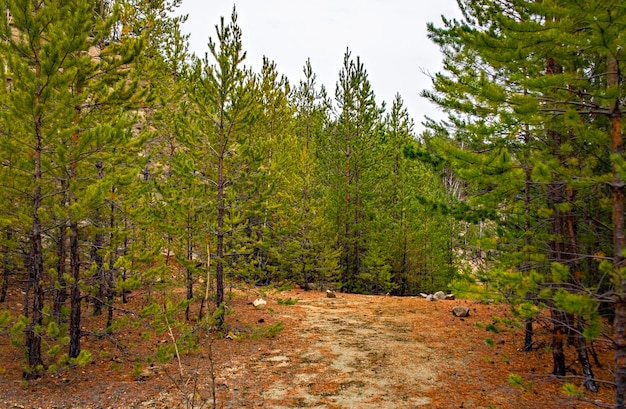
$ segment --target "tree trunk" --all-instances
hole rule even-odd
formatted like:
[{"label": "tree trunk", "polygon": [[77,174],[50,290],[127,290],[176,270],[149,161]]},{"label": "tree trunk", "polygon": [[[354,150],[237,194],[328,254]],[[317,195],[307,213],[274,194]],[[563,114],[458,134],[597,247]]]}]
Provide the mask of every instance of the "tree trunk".
[{"label": "tree trunk", "polygon": [[[528,253],[528,249],[530,245],[531,217],[531,193],[532,179],[529,155],[529,146],[531,138],[530,130],[526,127],[524,134],[523,166],[524,174],[524,229],[525,259],[522,267],[522,271],[527,272],[531,269],[530,255]],[[532,351],[533,341],[533,318],[525,320],[525,338],[523,351],[529,352]],[[527,302],[531,300],[532,295],[527,293],[526,298]]]},{"label": "tree trunk", "polygon": [[[102,314],[102,308],[104,303],[105,295],[106,281],[104,269],[104,258],[101,253],[104,246],[104,235],[101,230],[102,228],[102,212],[99,206],[95,209],[95,213],[93,225],[95,229],[95,234],[91,250],[91,261],[96,264],[95,280],[97,287],[96,295],[93,300],[93,315],[98,316]],[[104,176],[104,171],[102,161],[98,160],[95,166],[98,170],[98,179],[102,179]]]},{"label": "tree trunk", "polygon": [[[188,264],[186,268],[187,281],[186,298],[189,302],[193,297],[193,268],[190,266],[193,262],[193,237],[192,222],[192,218],[191,214],[187,214],[187,224],[186,228],[187,232],[186,249],[186,256]],[[190,304],[187,304],[185,311],[185,317],[187,321],[190,321]]]},{"label": "tree trunk", "polygon": [[[123,246],[123,254],[125,257],[128,253],[128,245],[129,243],[128,236],[125,232]],[[122,299],[122,303],[127,304],[127,299],[126,292],[123,288],[121,292]],[[122,268],[122,282],[126,282],[127,277],[127,273],[126,268]],[[127,232],[129,227],[128,224],[128,219],[126,216],[124,219],[124,231]]]},{"label": "tree trunk", "polygon": [[525,339],[524,344],[523,351],[528,352],[532,351],[533,341],[533,319],[527,319],[525,322]]},{"label": "tree trunk", "polygon": [[[43,362],[41,351],[41,338],[38,331],[43,322],[44,292],[42,284],[44,272],[42,230],[42,225],[39,216],[39,211],[42,206],[42,194],[41,190],[42,178],[42,168],[41,164],[42,146],[41,124],[37,119],[35,129],[36,142],[34,153],[34,189],[32,203],[32,225],[30,259],[28,263],[29,269],[29,284],[32,288],[32,315],[29,324],[25,327],[27,361],[28,367],[23,373],[23,379],[33,379],[39,377]],[[25,308],[29,304],[26,299]],[[39,96],[36,96],[37,102],[39,102]]]},{"label": "tree trunk", "polygon": [[[571,238],[568,223],[572,213],[561,209],[561,205],[567,202],[569,196],[573,194],[561,175],[555,174],[555,179],[548,184],[548,203],[553,212],[551,223],[551,232],[552,238],[549,243],[549,260],[569,267],[571,272],[575,270],[575,256],[571,241],[576,239]],[[566,376],[565,352],[564,345],[568,333],[567,329],[571,316],[565,312],[558,310],[552,304],[551,315],[553,328],[552,341],[553,365],[553,375],[560,377]],[[565,163],[568,158],[562,151],[563,144],[567,142],[566,137],[559,131],[552,129],[547,129],[552,156],[558,159],[560,163]],[[549,57],[546,69],[548,75],[563,73],[562,67]]]},{"label": "tree trunk", "polygon": [[580,319],[577,318],[576,347],[578,354],[578,359],[581,364],[584,377],[584,385],[586,389],[592,392],[598,392],[598,388],[595,382],[595,379],[591,365],[587,351],[587,345],[586,340],[583,334],[584,326]]},{"label": "tree trunk", "polygon": [[551,318],[553,322],[552,350],[553,356],[553,375],[560,377],[564,377],[566,374],[566,366],[564,350],[564,346],[566,337],[565,314],[561,311],[551,308]]},{"label": "tree trunk", "polygon": [[104,302],[106,285],[105,281],[104,264],[104,258],[101,253],[104,242],[104,236],[100,230],[101,216],[100,209],[97,209],[94,219],[94,226],[96,231],[91,249],[91,261],[96,264],[95,279],[95,284],[97,287],[96,295],[93,299],[93,316],[101,316]]},{"label": "tree trunk", "polygon": [[2,262],[2,285],[0,289],[0,302],[4,303],[8,294],[9,280],[10,273],[13,268],[13,263],[12,263],[10,240],[11,242],[12,234],[8,228],[6,231],[6,243],[3,247]]},{"label": "tree trunk", "polygon": [[[615,409],[625,409],[626,407],[624,398],[626,389],[626,300],[621,296],[615,303],[614,337],[615,353],[615,380],[616,388]],[[621,290],[622,295],[626,294],[626,280],[622,280]]]},{"label": "tree trunk", "polygon": [[110,331],[113,319],[113,304],[115,296],[115,265],[117,258],[117,249],[114,231],[116,222],[115,215],[115,203],[113,199],[115,195],[115,187],[111,187],[110,217],[109,222],[110,235],[109,233],[109,245],[110,249],[109,262],[109,266],[106,275],[106,291],[107,313],[106,329],[108,333]]},{"label": "tree trunk", "polygon": [[[624,398],[626,390],[626,282],[622,270],[624,266],[624,258],[622,254],[625,246],[624,229],[624,184],[617,165],[613,163],[613,179],[611,184],[612,192],[613,250],[613,260],[614,274],[618,277],[622,277],[620,284],[615,289],[616,294],[614,327],[615,361],[616,408],[621,409],[626,408]],[[614,104],[610,118],[611,154],[623,156],[623,141],[621,125],[622,116],[620,103],[617,99]],[[607,63],[607,87],[614,87],[620,84],[620,68],[618,62],[614,57],[610,56]]]},{"label": "tree trunk", "polygon": [[80,280],[80,268],[79,245],[79,229],[76,221],[72,221],[70,225],[70,265],[72,276],[72,284],[70,296],[71,311],[70,316],[70,333],[69,358],[77,358],[81,349],[80,343],[81,339],[81,303]]},{"label": "tree trunk", "polygon": [[65,277],[66,272],[67,240],[67,225],[64,219],[59,227],[59,233],[57,247],[57,282],[58,286],[56,286],[53,307],[53,315],[57,323],[60,324],[62,319],[61,314],[63,305],[64,305],[67,299],[67,283]]},{"label": "tree trunk", "polygon": [[[221,308],[224,301],[224,246],[225,208],[225,197],[226,179],[224,173],[224,166],[226,151],[224,130],[222,125],[220,129],[220,149],[218,161],[217,205],[217,231],[216,254],[217,258],[216,265],[216,291],[215,300],[217,309]],[[223,311],[216,317],[216,324],[218,328],[222,328],[224,323],[224,314]]]}]

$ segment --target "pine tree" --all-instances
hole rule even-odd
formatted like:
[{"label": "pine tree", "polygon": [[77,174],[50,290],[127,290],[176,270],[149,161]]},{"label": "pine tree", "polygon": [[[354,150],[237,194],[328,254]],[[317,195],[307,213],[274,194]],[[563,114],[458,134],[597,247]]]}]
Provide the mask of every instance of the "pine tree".
[{"label": "pine tree", "polygon": [[316,76],[308,59],[303,69],[304,77],[291,95],[291,99],[296,111],[295,133],[297,140],[297,145],[290,157],[294,168],[282,173],[283,187],[277,194],[284,207],[285,216],[279,225],[279,250],[281,254],[281,267],[290,273],[291,279],[301,284],[304,289],[308,290],[310,284],[316,283],[322,286],[336,279],[339,253],[336,248],[336,235],[332,233],[331,223],[323,216],[327,191],[323,182],[322,169],[318,160],[322,135],[325,125],[328,120],[330,104],[324,88],[317,89]]},{"label": "pine tree", "polygon": [[[563,375],[565,368],[561,345],[566,326],[579,329],[576,343],[588,389],[595,389],[584,342],[597,334],[597,304],[608,290],[602,274],[612,271],[615,312],[616,376],[616,407],[623,407],[626,384],[623,342],[625,321],[621,301],[624,290],[621,278],[623,242],[623,207],[621,114],[620,98],[624,88],[618,73],[622,60],[620,30],[626,16],[626,10],[621,2],[595,1],[577,4],[560,1],[536,2],[463,2],[465,18],[462,22],[447,22],[447,29],[431,29],[432,37],[442,45],[448,59],[447,69],[451,76],[439,75],[434,83],[438,92],[430,97],[450,109],[454,135],[463,143],[460,148],[480,150],[489,154],[470,154],[454,150],[455,160],[473,164],[472,169],[464,174],[492,185],[481,200],[474,199],[474,206],[491,197],[504,219],[498,241],[511,249],[517,246],[517,259],[508,259],[510,272],[501,271],[498,277],[502,289],[519,290],[518,296],[537,295],[539,301],[550,307],[554,318],[554,374]],[[609,254],[613,264],[580,261],[594,259],[596,254]],[[606,242],[599,222],[612,229],[613,243]]]},{"label": "pine tree", "polygon": [[329,175],[327,182],[331,190],[329,214],[333,219],[334,228],[338,233],[338,240],[341,251],[340,265],[341,275],[341,286],[348,292],[358,290],[358,277],[364,270],[364,262],[367,251],[367,203],[372,193],[372,181],[367,172],[374,167],[374,158],[371,147],[375,144],[382,111],[377,105],[365,67],[358,57],[355,62],[352,58],[351,53],[348,49],[344,55],[343,64],[336,87],[335,95],[337,111],[323,143],[323,162]]},{"label": "pine tree", "polygon": [[[190,97],[194,105],[195,121],[193,140],[183,142],[193,146],[194,170],[201,177],[214,182],[215,190],[211,203],[215,206],[216,220],[214,225],[216,253],[215,257],[216,279],[216,293],[215,300],[217,308],[221,308],[224,301],[224,269],[229,255],[226,246],[227,235],[235,232],[228,230],[228,217],[236,217],[239,210],[236,205],[232,187],[245,164],[238,161],[245,147],[248,134],[245,130],[249,123],[254,85],[250,73],[242,65],[245,58],[241,40],[241,30],[237,23],[237,13],[233,7],[230,23],[225,24],[224,17],[216,28],[217,43],[210,38],[208,45],[213,64],[208,54],[201,60],[194,61],[190,79]],[[222,327],[224,316],[219,315],[217,324]]]},{"label": "pine tree", "polygon": [[254,120],[250,125],[248,142],[241,148],[241,159],[245,165],[245,173],[234,187],[242,202],[243,229],[245,233],[237,245],[245,255],[239,258],[236,268],[241,275],[255,284],[267,284],[285,276],[279,277],[280,251],[275,240],[283,234],[278,232],[280,225],[290,217],[283,213],[284,204],[280,199],[280,194],[289,188],[290,176],[295,170],[292,155],[296,150],[296,141],[294,133],[294,109],[289,103],[290,86],[285,76],[279,74],[275,63],[264,57],[261,70],[255,83],[254,100],[258,103],[254,112]]},{"label": "pine tree", "polygon": [[[97,170],[93,165],[106,154],[105,146],[122,143],[125,139],[125,115],[114,121],[100,123],[101,115],[108,107],[121,108],[119,101],[128,99],[133,93],[133,85],[120,73],[138,51],[135,39],[121,44],[110,44],[96,60],[90,52],[100,47],[102,39],[109,35],[113,19],[104,20],[94,14],[95,1],[73,1],[45,3],[19,2],[2,3],[3,9],[8,11],[10,19],[2,20],[0,44],[6,74],[11,77],[10,86],[6,88],[2,127],[12,138],[3,138],[3,151],[10,154],[7,158],[12,165],[7,170],[16,183],[14,192],[29,201],[22,201],[21,219],[26,223],[31,246],[27,264],[31,307],[25,310],[30,319],[25,329],[27,358],[24,374],[25,378],[37,377],[45,366],[41,349],[45,285],[49,282],[45,271],[53,265],[47,260],[47,245],[44,240],[47,231],[51,231],[51,215],[57,214],[59,220],[68,220],[70,234],[68,251],[71,256],[72,308],[70,328],[70,358],[80,358],[80,286],[79,223],[98,196]],[[68,194],[67,208],[59,208],[59,195]],[[119,103],[109,106],[115,98]]]},{"label": "pine tree", "polygon": [[419,148],[419,142],[413,131],[413,123],[399,93],[392,102],[390,111],[385,115],[380,143],[377,150],[376,189],[373,198],[374,227],[371,242],[379,243],[385,251],[384,256],[390,272],[390,282],[386,284],[385,292],[392,291],[399,294],[416,294],[420,292],[434,292],[447,287],[453,268],[443,269],[449,259],[447,242],[448,226],[445,216],[439,215],[420,202],[419,198],[439,199],[444,196],[443,187],[437,175],[427,166],[405,154]]}]

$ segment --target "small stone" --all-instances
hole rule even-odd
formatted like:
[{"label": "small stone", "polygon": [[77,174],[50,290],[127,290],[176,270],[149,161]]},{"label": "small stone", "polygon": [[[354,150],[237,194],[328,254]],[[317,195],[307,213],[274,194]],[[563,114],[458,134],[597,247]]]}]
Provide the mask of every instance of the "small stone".
[{"label": "small stone", "polygon": [[263,309],[267,308],[267,303],[264,299],[260,298],[258,298],[253,302],[253,306],[257,309]]},{"label": "small stone", "polygon": [[328,298],[336,298],[336,293],[333,291],[329,289],[328,291],[327,289],[326,296]]},{"label": "small stone", "polygon": [[442,291],[439,291],[435,293],[432,296],[438,300],[444,300],[446,298],[446,294]]},{"label": "small stone", "polygon": [[462,306],[455,306],[452,310],[453,315],[457,317],[467,317],[470,315],[470,311],[469,308]]}]

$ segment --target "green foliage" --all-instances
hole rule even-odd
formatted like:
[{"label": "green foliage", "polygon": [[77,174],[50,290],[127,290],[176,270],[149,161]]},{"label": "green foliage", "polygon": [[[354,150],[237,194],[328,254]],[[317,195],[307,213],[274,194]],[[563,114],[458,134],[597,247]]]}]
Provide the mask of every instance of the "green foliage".
[{"label": "green foliage", "polygon": [[525,381],[524,380],[522,376],[518,374],[511,373],[508,377],[508,381],[510,386],[520,389],[526,392],[529,392],[532,388],[532,383]]},{"label": "green foliage", "polygon": [[28,318],[23,315],[20,315],[12,326],[10,330],[10,336],[11,342],[14,346],[18,346],[23,343],[24,335],[24,329],[29,323]]},{"label": "green foliage", "polygon": [[582,398],[585,394],[583,389],[570,382],[565,382],[567,383],[564,383],[561,389],[566,396],[571,397]]},{"label": "green foliage", "polygon": [[0,329],[4,330],[4,329],[8,328],[11,322],[11,317],[12,319],[10,312],[7,310],[5,310],[0,312]]},{"label": "green foliage", "polygon": [[279,286],[276,290],[280,293],[291,290],[295,288],[295,284],[293,282],[287,281]]},{"label": "green foliage", "polygon": [[209,324],[211,327],[215,327],[219,325],[217,324],[222,320],[225,315],[225,303],[222,303],[215,309],[209,319]]},{"label": "green foliage", "polygon": [[50,321],[47,326],[46,332],[48,336],[55,338],[59,336],[61,332],[60,329],[59,325],[54,321]]},{"label": "green foliage", "polygon": [[519,318],[523,320],[532,319],[536,317],[537,315],[541,313],[541,309],[536,303],[524,302],[516,306],[514,310],[516,314]]},{"label": "green foliage", "polygon": [[284,322],[280,321],[275,324],[261,327],[255,327],[252,331],[250,335],[250,339],[267,338],[272,338],[276,337],[279,333],[283,331],[285,327],[284,326]]},{"label": "green foliage", "polygon": [[[442,48],[445,71],[434,78],[432,91],[422,93],[448,113],[445,121],[429,123],[429,131],[424,134],[430,157],[441,159],[438,167],[459,180],[458,209],[494,209],[481,215],[491,223],[492,241],[469,239],[464,245],[492,251],[484,272],[473,272],[486,291],[497,291],[512,305],[518,319],[533,320],[547,305],[555,317],[577,321],[586,339],[592,339],[600,333],[598,316],[599,302],[611,293],[622,299],[624,275],[614,267],[622,265],[624,224],[612,215],[623,213],[623,199],[607,186],[623,177],[622,135],[618,135],[623,114],[610,113],[624,95],[624,85],[614,73],[626,66],[620,34],[626,15],[622,2],[589,2],[583,6],[569,2],[461,1],[463,18],[443,21],[443,27],[428,26],[430,38]],[[446,202],[436,208],[455,217],[468,212],[457,212]],[[470,287],[472,283],[458,276],[455,285]],[[522,385],[521,378],[510,377],[511,384]],[[463,221],[475,223],[479,220],[471,215]],[[616,383],[624,384],[624,376],[617,374]],[[607,15],[607,7],[615,11]],[[546,46],[557,43],[559,47]]]},{"label": "green foliage", "polygon": [[293,305],[297,304],[299,300],[296,298],[290,298],[292,297],[285,299],[281,298],[277,298],[276,300],[279,305]]},{"label": "green foliage", "polygon": [[496,334],[500,333],[500,331],[497,326],[494,323],[490,323],[485,325],[485,330]]},{"label": "green foliage", "polygon": [[570,276],[569,268],[562,264],[554,261],[551,265],[551,272],[552,278],[555,283],[562,283],[567,281]]}]

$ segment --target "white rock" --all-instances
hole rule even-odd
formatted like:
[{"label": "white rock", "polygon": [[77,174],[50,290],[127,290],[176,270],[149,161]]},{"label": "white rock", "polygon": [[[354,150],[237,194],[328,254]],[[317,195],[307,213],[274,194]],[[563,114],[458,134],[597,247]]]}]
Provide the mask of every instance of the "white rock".
[{"label": "white rock", "polygon": [[258,298],[253,302],[253,306],[257,309],[263,309],[267,308],[267,303],[264,299],[260,298]]},{"label": "white rock", "polygon": [[336,298],[336,293],[334,291],[328,290],[327,289],[326,296],[328,298]]},{"label": "white rock", "polygon": [[433,293],[433,297],[437,299],[438,300],[444,300],[446,298],[446,294],[442,291],[439,291],[434,294]]}]

